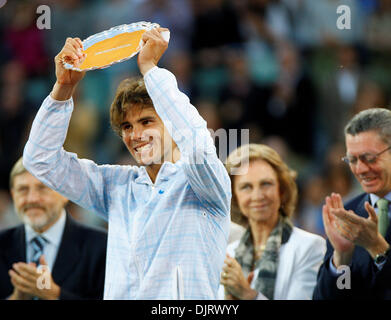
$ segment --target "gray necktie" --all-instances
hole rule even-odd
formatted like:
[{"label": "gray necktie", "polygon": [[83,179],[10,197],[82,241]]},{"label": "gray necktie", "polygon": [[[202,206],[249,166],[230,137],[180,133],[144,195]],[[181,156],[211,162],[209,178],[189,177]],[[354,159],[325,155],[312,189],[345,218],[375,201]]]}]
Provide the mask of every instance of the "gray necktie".
[{"label": "gray necktie", "polygon": [[382,198],[377,201],[378,213],[378,230],[380,234],[384,237],[385,237],[389,223],[388,212],[388,207],[389,201],[386,199]]}]

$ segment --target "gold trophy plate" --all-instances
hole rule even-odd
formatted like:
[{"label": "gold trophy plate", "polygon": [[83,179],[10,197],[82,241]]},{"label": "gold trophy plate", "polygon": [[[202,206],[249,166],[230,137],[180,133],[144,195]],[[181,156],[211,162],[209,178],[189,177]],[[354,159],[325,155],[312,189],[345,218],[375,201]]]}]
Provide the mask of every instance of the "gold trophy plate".
[{"label": "gold trophy plate", "polygon": [[[143,46],[143,42],[141,39],[144,32],[160,26],[157,23],[143,22],[134,23],[118,26],[91,36],[84,40],[83,41],[83,50],[82,52],[86,54],[86,57],[80,65],[74,65],[64,62],[65,68],[80,71],[86,71],[106,68],[114,64],[125,61],[131,58],[139,52]],[[162,35],[168,43],[169,40],[169,32]]]}]

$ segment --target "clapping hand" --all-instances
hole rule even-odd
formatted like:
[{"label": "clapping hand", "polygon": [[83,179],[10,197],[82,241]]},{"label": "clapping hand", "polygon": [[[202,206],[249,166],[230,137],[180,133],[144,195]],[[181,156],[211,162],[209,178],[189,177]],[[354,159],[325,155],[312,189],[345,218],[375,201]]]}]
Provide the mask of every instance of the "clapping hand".
[{"label": "clapping hand", "polygon": [[377,226],[378,220],[374,208],[366,201],[365,208],[368,213],[368,218],[360,217],[351,210],[346,210],[343,205],[342,199],[340,194],[332,193],[330,197],[326,197],[326,203],[322,209],[325,230],[329,240],[335,250],[333,260],[337,267],[342,264],[349,264],[355,245],[358,245],[366,249],[373,258],[377,254],[383,252],[387,249],[388,245],[378,231]]},{"label": "clapping hand", "polygon": [[28,263],[20,262],[13,264],[13,269],[9,270],[9,274],[11,278],[11,282],[14,287],[15,299],[31,299],[32,297],[36,297],[47,300],[58,299],[60,294],[60,288],[54,281],[48,267],[43,254],[40,258],[41,269],[44,271],[39,273],[35,263]]},{"label": "clapping hand", "polygon": [[233,300],[237,299],[246,300],[250,300],[255,299],[258,293],[250,287],[251,280],[253,275],[251,273],[247,280],[244,275],[241,267],[237,260],[227,255],[221,276],[221,284],[224,285],[226,293],[226,299]]}]

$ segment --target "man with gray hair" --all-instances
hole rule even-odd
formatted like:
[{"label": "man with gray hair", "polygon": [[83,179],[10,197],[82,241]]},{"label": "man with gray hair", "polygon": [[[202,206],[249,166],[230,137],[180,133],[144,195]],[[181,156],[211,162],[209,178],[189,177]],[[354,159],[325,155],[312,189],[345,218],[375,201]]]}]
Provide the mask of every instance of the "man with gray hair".
[{"label": "man with gray hair", "polygon": [[28,300],[35,299],[48,300],[103,299],[103,294],[107,233],[103,230],[99,230],[79,224],[66,213],[64,208],[67,203],[68,199],[43,184],[26,170],[20,158],[13,167],[10,174],[10,188],[15,210],[24,224],[0,231],[0,299],[21,300]]},{"label": "man with gray hair", "polygon": [[359,113],[345,126],[345,140],[347,152],[346,156],[342,158],[348,165],[363,189],[364,193],[351,200],[344,206],[340,195],[335,193],[326,198],[326,202],[323,208],[323,218],[325,229],[328,239],[328,249],[318,275],[317,285],[314,291],[314,299],[391,299],[391,256],[390,252],[391,228],[388,228],[390,219],[391,187],[391,111],[383,108],[372,108]]}]

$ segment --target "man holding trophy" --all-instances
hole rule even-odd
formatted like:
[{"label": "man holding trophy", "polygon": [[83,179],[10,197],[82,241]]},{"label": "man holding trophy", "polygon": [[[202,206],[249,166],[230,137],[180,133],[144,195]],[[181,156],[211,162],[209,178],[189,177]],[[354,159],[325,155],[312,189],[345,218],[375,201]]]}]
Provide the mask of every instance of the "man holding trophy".
[{"label": "man holding trophy", "polygon": [[215,147],[205,121],[191,104],[187,96],[178,90],[175,76],[170,72],[156,65],[169,45],[161,35],[169,29],[157,27],[143,33],[141,50],[138,55],[138,67],[144,78],[124,80],[120,85],[110,109],[111,125],[140,166],[98,165],[90,160],[78,158],[76,154],[64,151],[63,146],[73,108],[72,94],[86,72],[65,68],[66,63],[78,68],[86,58],[81,40],[77,38],[68,38],[64,46],[55,59],[56,71],[56,82],[50,95],[46,98],[36,116],[24,152],[24,166],[37,178],[61,194],[88,210],[94,211],[108,221],[109,228],[104,299],[216,299],[229,231],[231,194],[230,178],[217,156]]}]

